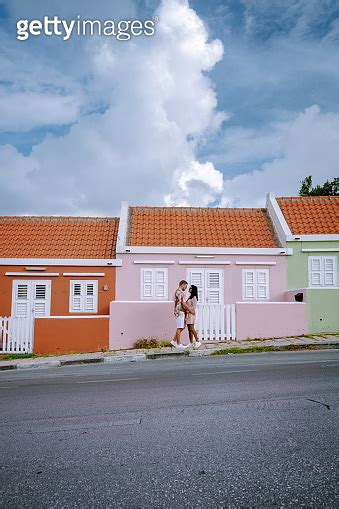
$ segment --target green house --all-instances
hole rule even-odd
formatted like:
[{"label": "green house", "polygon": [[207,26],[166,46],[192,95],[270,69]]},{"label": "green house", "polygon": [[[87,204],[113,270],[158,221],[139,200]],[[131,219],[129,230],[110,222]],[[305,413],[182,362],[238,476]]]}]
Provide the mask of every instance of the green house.
[{"label": "green house", "polygon": [[339,280],[338,275],[339,259],[339,196],[285,197],[276,198],[273,193],[267,195],[266,206],[273,223],[277,235],[282,245],[288,248],[286,260],[287,287],[289,291],[287,295],[290,300],[294,300],[297,294],[303,294],[297,297],[307,302],[308,326],[308,333],[339,332]]}]

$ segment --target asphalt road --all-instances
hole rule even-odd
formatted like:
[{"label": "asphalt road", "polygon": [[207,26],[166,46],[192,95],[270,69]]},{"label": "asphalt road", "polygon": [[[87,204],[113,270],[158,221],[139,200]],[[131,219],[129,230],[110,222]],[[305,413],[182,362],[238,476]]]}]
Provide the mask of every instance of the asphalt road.
[{"label": "asphalt road", "polygon": [[260,507],[335,508],[335,465],[338,418],[338,378],[339,350],[320,351],[235,355],[206,358],[154,361],[116,366],[105,364],[0,373],[0,507],[62,508],[115,507],[139,508],[166,507],[220,507],[235,508]]}]

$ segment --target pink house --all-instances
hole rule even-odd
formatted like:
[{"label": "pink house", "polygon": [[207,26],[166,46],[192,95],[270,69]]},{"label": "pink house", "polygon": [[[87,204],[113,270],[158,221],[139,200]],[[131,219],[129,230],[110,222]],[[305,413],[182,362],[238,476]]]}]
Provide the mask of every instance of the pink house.
[{"label": "pink house", "polygon": [[[172,339],[175,328],[172,298],[179,281],[185,279],[199,288],[199,304],[197,316],[197,328],[200,339],[207,341],[214,341],[263,337],[300,335],[306,332],[306,303],[294,302],[287,292],[286,273],[286,259],[290,254],[288,249],[280,244],[266,209],[151,207],[129,207],[125,202],[122,206],[117,243],[117,258],[122,259],[122,265],[116,275],[116,300],[110,303],[110,349],[129,348],[139,338],[155,337],[164,342]],[[182,341],[186,342],[187,334],[185,330]]]}]

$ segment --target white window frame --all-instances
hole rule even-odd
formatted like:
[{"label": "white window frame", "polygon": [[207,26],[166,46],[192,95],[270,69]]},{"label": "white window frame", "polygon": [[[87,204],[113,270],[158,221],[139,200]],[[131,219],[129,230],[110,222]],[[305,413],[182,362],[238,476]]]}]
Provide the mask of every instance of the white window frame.
[{"label": "white window frame", "polygon": [[[156,300],[163,301],[168,299],[168,268],[152,267],[148,267],[146,268],[142,268],[140,274],[141,275],[140,280],[140,296],[141,300]],[[164,277],[164,296],[157,296],[156,286],[161,283],[157,283],[157,273],[163,273]],[[147,272],[151,274],[151,280],[149,284],[151,287],[150,295],[146,296],[144,291],[145,279],[145,275]]]},{"label": "white window frame", "polygon": [[[242,269],[242,297],[243,301],[268,301],[270,298],[270,270],[268,269],[250,268],[252,269]],[[258,287],[260,286],[258,280],[258,276],[261,272],[266,274],[266,296],[267,297],[263,298],[259,296]],[[246,296],[246,274],[250,272],[254,275],[253,279],[253,297]]]},{"label": "white window frame", "polygon": [[[70,280],[69,303],[69,313],[86,314],[96,314],[98,311],[98,280]],[[90,310],[86,309],[86,295],[83,288],[86,288],[86,284],[93,284],[94,309]],[[80,297],[81,301],[80,309],[73,309],[73,288],[75,284],[81,284],[81,293]]]},{"label": "white window frame", "polygon": [[222,269],[213,269],[209,267],[197,268],[191,267],[187,269],[186,276],[189,285],[188,289],[191,284],[195,284],[192,280],[192,274],[196,274],[200,273],[202,285],[201,288],[198,288],[199,300],[199,304],[209,304],[214,305],[210,301],[210,292],[214,290],[209,284],[209,275],[212,273],[218,273],[220,285],[218,289],[219,297],[219,305],[224,305],[224,292],[225,294],[224,277],[225,271]]},{"label": "white window frame", "polygon": [[46,310],[45,317],[50,316],[51,300],[51,280],[41,280],[19,279],[14,279],[12,283],[12,299],[11,316],[17,316],[17,289],[19,285],[27,285],[27,299],[25,299],[27,303],[27,316],[35,316],[34,307],[35,303],[39,300],[34,298],[33,293],[35,289],[36,285],[46,285],[46,299],[44,299],[46,304]]},{"label": "white window frame", "polygon": [[[308,256],[308,279],[310,288],[330,288],[337,287],[337,256]],[[326,284],[325,275],[326,272],[332,272],[332,271],[325,271],[326,264],[326,260],[331,260],[333,263],[333,283],[331,284]],[[319,284],[314,284],[312,281],[312,273],[319,272]],[[312,270],[312,263],[317,260],[319,261],[319,271],[318,271]]]}]

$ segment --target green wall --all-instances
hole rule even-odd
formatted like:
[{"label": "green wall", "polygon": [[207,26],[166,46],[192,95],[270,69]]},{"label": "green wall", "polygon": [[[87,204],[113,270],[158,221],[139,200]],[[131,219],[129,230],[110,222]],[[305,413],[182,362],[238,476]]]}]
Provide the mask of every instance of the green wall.
[{"label": "green wall", "polygon": [[307,292],[308,314],[308,326],[309,332],[339,332],[339,289],[331,290],[315,290],[309,289]]},{"label": "green wall", "polygon": [[[308,327],[309,333],[326,332],[339,332],[339,289],[307,289]],[[294,241],[287,243],[287,247],[293,249],[293,256],[287,256],[287,288],[290,289],[308,288],[308,256],[323,256],[325,255],[337,257],[337,271],[339,267],[339,252],[326,252],[316,251],[317,248],[322,249],[328,249],[339,248],[339,241],[329,241],[307,242]],[[302,252],[302,248],[315,250],[310,253],[306,253]],[[337,284],[339,284],[339,276],[337,273]]]}]

